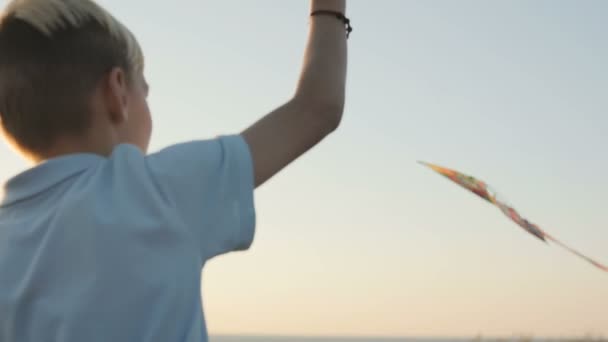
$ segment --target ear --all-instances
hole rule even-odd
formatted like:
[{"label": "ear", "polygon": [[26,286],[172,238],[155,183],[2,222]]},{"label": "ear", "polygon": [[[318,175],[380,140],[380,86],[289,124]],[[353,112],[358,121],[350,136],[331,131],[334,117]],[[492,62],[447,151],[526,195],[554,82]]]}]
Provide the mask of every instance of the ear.
[{"label": "ear", "polygon": [[111,70],[107,75],[104,81],[106,103],[110,120],[116,124],[120,124],[128,120],[128,106],[129,92],[127,75],[123,69],[116,67]]}]

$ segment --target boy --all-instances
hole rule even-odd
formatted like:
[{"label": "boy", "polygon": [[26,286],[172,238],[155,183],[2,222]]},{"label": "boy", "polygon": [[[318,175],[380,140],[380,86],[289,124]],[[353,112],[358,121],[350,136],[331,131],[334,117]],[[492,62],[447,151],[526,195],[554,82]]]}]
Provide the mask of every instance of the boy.
[{"label": "boy", "polygon": [[152,125],[146,99],[148,88],[143,75],[144,61],[141,49],[130,31],[92,0],[12,0],[0,18],[0,113],[2,132],[8,143],[36,165],[5,183],[0,204],[0,342],[85,341],[207,341],[200,295],[200,271],[207,260],[220,254],[248,249],[253,241],[255,220],[252,191],[324,138],[338,126],[343,111],[346,70],[345,0],[312,0],[309,38],[302,73],[293,98],[241,133],[212,140],[185,142],[146,156]]}]

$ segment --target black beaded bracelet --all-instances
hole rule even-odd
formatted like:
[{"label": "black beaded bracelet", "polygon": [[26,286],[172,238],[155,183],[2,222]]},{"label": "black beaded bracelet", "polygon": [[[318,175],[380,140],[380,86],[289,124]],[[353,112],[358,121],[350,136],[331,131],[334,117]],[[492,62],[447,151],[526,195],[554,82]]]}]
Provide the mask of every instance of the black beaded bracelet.
[{"label": "black beaded bracelet", "polygon": [[344,23],[346,30],[346,37],[349,38],[350,33],[354,30],[350,24],[350,19],[346,17],[343,13],[337,11],[325,10],[312,11],[311,16],[320,15],[331,15],[344,22]]}]

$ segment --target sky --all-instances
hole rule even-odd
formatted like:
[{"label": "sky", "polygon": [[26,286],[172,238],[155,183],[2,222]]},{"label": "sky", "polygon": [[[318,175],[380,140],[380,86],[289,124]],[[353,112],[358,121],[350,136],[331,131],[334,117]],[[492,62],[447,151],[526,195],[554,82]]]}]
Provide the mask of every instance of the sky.
[{"label": "sky", "polygon": [[[501,212],[415,162],[420,159],[453,168],[486,180],[530,220],[567,243],[601,261],[608,262],[608,218],[605,207],[608,190],[608,133],[608,45],[606,41],[608,2],[600,1],[366,0],[348,0],[348,11],[354,30],[349,41],[349,68],[346,107],[342,124],[335,133],[256,192],[257,234],[251,251],[222,256],[210,261],[203,272],[203,300],[210,334],[452,336],[532,334],[536,336],[608,335],[608,275],[556,246],[543,244],[506,219]],[[308,1],[99,0],[135,33],[146,53],[146,76],[151,87],[149,102],[155,118],[152,151],[183,141],[237,133],[291,97],[300,71],[307,32]],[[0,182],[29,167],[5,145],[0,145]]]}]

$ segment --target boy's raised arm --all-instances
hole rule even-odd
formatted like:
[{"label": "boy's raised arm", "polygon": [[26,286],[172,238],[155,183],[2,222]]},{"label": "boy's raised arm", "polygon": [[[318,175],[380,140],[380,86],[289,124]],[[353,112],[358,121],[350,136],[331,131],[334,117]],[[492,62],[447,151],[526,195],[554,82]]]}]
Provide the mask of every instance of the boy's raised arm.
[{"label": "boy's raised arm", "polygon": [[[254,174],[256,188],[307,151],[336,129],[341,119],[345,100],[345,89],[347,62],[347,48],[345,24],[334,15],[316,15],[311,17],[309,35],[301,75],[293,98],[261,119],[242,133],[249,146],[253,160]],[[311,11],[326,10],[339,12],[345,15],[345,0],[311,0]]]}]

